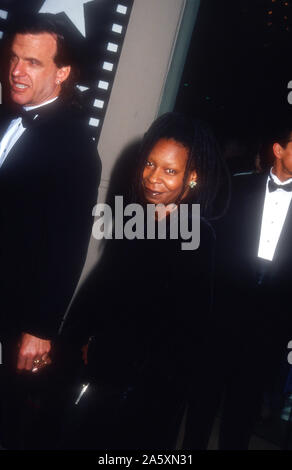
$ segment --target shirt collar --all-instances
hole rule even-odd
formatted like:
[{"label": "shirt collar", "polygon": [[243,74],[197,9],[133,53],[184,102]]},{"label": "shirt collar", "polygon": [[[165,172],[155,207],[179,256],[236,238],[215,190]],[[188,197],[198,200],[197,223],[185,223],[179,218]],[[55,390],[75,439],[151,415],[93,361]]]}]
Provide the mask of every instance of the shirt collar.
[{"label": "shirt collar", "polygon": [[51,103],[58,99],[58,95],[57,97],[55,97],[45,102],[38,105],[32,106],[25,106],[22,108],[26,111],[28,111],[39,108],[46,105]]},{"label": "shirt collar", "polygon": [[272,167],[270,170],[269,179],[273,179],[275,183],[277,183],[279,185],[285,185],[290,183],[291,181],[292,183],[292,178],[290,178],[284,182],[282,182],[272,171]]}]

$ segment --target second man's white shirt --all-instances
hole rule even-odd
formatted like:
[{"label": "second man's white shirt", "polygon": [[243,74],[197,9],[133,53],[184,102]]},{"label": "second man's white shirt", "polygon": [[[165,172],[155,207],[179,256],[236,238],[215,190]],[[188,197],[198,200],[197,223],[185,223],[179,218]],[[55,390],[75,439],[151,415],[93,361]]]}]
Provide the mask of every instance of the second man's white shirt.
[{"label": "second man's white shirt", "polygon": [[268,183],[271,178],[278,184],[283,186],[291,182],[292,178],[284,182],[282,182],[273,174],[271,169],[271,176],[268,177],[266,187],[266,191],[264,205],[261,228],[260,240],[258,253],[258,257],[271,261],[273,260],[274,255],[282,230],[287,214],[292,197],[292,191],[286,191],[282,189],[277,189],[271,193],[268,188]]}]

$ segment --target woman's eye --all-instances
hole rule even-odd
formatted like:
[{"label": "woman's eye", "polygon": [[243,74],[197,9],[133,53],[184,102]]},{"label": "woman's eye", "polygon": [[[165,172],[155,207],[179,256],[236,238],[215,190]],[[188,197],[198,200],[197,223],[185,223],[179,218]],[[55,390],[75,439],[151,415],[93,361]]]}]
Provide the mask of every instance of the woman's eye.
[{"label": "woman's eye", "polygon": [[167,171],[166,169],[167,173],[171,174],[175,174],[175,170],[171,169],[167,169]]},{"label": "woman's eye", "polygon": [[152,163],[148,161],[146,162],[146,166],[150,167],[151,165],[152,167]]}]

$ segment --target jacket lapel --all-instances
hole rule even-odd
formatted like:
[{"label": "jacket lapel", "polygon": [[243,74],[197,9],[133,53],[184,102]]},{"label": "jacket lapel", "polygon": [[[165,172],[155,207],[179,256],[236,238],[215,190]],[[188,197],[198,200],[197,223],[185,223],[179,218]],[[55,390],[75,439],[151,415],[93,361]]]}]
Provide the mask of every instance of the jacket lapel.
[{"label": "jacket lapel", "polygon": [[11,121],[9,118],[5,118],[0,121],[0,141],[1,141],[5,133],[8,128]]}]

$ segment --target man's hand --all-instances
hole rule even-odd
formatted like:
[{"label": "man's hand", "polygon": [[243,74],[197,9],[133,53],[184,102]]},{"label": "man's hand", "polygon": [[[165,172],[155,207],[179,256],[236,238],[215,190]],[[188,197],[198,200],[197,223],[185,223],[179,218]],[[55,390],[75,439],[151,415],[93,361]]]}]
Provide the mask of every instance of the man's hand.
[{"label": "man's hand", "polygon": [[[42,367],[41,364],[51,364],[51,360],[48,355],[51,349],[51,341],[38,338],[34,336],[27,333],[22,333],[21,342],[20,340],[19,348],[17,364],[17,369],[37,372],[38,369]],[[38,367],[37,364],[40,364]]]}]

